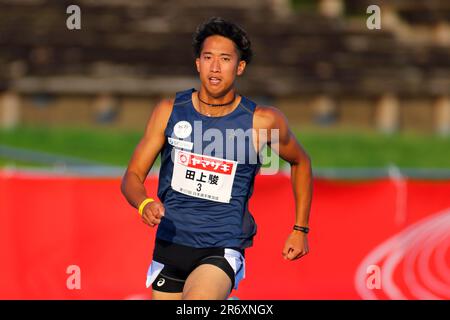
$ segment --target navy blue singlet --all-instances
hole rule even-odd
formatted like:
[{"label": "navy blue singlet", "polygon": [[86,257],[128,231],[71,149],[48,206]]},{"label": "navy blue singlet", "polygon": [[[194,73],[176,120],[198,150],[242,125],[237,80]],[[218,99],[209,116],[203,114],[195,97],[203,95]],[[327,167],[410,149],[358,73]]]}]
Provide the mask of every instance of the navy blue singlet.
[{"label": "navy blue singlet", "polygon": [[165,208],[165,215],[158,227],[156,238],[183,245],[199,248],[224,247],[246,248],[251,246],[257,228],[253,217],[248,208],[248,203],[253,191],[254,179],[260,168],[261,162],[252,140],[253,116],[256,104],[243,96],[238,106],[228,114],[218,117],[209,117],[198,112],[193,106],[192,94],[196,89],[190,89],[176,94],[172,112],[165,130],[165,141],[161,154],[161,166],[159,175],[158,196]]}]

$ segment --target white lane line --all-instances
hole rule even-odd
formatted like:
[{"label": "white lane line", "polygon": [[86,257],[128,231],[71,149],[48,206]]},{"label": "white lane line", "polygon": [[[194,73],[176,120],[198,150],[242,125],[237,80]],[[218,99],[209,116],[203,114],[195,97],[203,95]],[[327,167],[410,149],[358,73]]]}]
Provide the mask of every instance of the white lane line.
[{"label": "white lane line", "polygon": [[401,172],[400,168],[392,164],[388,167],[388,173],[390,178],[394,184],[396,191],[396,204],[395,202],[396,208],[395,213],[394,220],[397,226],[401,226],[406,223],[407,215],[407,183],[406,179]]}]

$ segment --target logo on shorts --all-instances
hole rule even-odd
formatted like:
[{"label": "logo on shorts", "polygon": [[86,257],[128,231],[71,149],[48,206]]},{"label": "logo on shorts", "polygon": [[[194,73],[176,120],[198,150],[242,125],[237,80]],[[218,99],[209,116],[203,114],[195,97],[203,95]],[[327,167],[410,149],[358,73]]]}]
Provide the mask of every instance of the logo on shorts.
[{"label": "logo on shorts", "polygon": [[157,283],[157,286],[160,287],[163,285],[164,285],[165,281],[165,279],[164,278],[160,278]]}]

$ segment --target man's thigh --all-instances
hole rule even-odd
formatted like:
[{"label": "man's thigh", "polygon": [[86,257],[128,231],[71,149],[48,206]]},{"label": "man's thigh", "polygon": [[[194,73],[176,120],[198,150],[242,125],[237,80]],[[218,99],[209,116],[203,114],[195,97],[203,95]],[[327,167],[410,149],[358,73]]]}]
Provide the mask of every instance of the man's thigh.
[{"label": "man's thigh", "polygon": [[158,291],[154,289],[152,289],[152,300],[181,300],[182,298],[182,292],[179,292],[175,293]]},{"label": "man's thigh", "polygon": [[182,293],[186,278],[189,274],[184,275],[175,267],[169,265],[165,265],[152,284],[152,300],[180,300],[182,297]]},{"label": "man's thigh", "polygon": [[224,270],[215,265],[209,264],[202,264],[193,270],[186,280],[182,295],[182,299],[187,300],[225,300],[230,295],[232,283],[230,278]]}]

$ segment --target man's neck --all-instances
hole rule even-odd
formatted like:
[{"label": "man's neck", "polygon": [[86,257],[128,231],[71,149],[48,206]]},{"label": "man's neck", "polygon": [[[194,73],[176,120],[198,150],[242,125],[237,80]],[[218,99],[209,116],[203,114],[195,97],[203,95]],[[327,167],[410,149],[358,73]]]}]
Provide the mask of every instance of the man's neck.
[{"label": "man's neck", "polygon": [[[235,107],[239,100],[239,96],[234,96],[235,92],[234,93],[234,89],[231,93],[231,98],[227,98],[230,100],[225,100],[224,97],[229,96],[228,94],[220,98],[216,98],[210,97],[210,100],[205,100],[202,94],[201,96],[199,91],[195,96],[196,104],[198,107],[199,112],[205,115],[210,116],[220,116],[225,115],[232,111]],[[212,106],[203,102],[207,102],[211,104],[225,104],[221,106]],[[200,100],[199,98],[200,95]]]},{"label": "man's neck", "polygon": [[236,96],[236,91],[233,87],[227,92],[220,96],[215,96],[209,93],[206,89],[202,87],[198,93],[198,97],[202,104],[210,106],[217,106],[219,107],[231,105],[235,100]]}]

